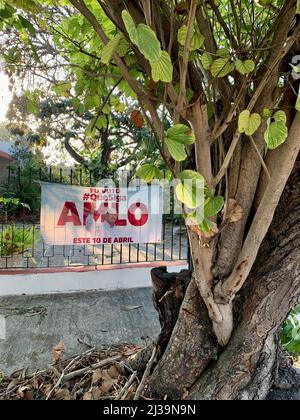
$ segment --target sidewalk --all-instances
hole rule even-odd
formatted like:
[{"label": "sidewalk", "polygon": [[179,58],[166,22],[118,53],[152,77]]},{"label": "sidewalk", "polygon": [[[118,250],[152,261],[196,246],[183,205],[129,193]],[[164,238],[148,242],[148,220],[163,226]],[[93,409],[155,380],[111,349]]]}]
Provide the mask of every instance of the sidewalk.
[{"label": "sidewalk", "polygon": [[[78,338],[89,344],[99,346],[107,344],[130,343],[142,344],[151,337],[156,337],[160,329],[157,315],[152,304],[151,288],[133,288],[122,290],[97,291],[63,294],[55,294],[39,296],[18,296],[0,297],[0,315],[6,316],[6,340],[0,340],[0,372],[9,373],[20,368],[27,367],[31,370],[43,369],[51,363],[51,351],[60,341],[64,342],[66,349],[64,356],[71,356],[88,349],[85,345],[78,343]],[[118,274],[122,277],[122,271]]]}]

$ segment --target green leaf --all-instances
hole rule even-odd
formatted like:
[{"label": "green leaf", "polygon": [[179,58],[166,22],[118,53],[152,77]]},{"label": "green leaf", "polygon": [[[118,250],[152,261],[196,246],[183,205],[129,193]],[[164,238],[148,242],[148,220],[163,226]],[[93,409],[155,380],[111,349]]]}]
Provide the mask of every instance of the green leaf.
[{"label": "green leaf", "polygon": [[85,109],[88,110],[95,108],[98,108],[100,105],[100,96],[96,95],[90,95],[86,97],[84,101]]},{"label": "green leaf", "polygon": [[137,28],[134,21],[128,11],[124,9],[122,13],[122,17],[124,24],[129,36],[132,43],[138,46],[138,33]]},{"label": "green leaf", "polygon": [[124,37],[120,34],[118,34],[107,43],[104,47],[101,54],[101,61],[102,63],[108,65],[111,60],[112,56],[116,50],[119,45],[121,40]]},{"label": "green leaf", "polygon": [[33,101],[29,100],[27,104],[27,112],[35,115],[38,115],[40,111],[40,108],[39,103],[37,103]]},{"label": "green leaf", "polygon": [[190,145],[194,144],[195,140],[195,136],[193,130],[192,132],[191,128],[183,124],[176,124],[176,125],[172,127],[166,132],[167,138],[180,143],[184,145]]},{"label": "green leaf", "polygon": [[272,150],[275,149],[285,142],[288,136],[288,129],[286,125],[287,118],[284,111],[277,111],[268,121],[268,126],[264,136],[265,140],[267,144],[268,148]]},{"label": "green leaf", "polygon": [[178,142],[168,138],[166,138],[165,141],[166,144],[170,154],[174,160],[180,162],[180,161],[184,161],[187,157],[186,151],[184,145]]},{"label": "green leaf", "polygon": [[185,204],[188,208],[193,209],[197,208],[204,205],[204,186],[205,182],[204,177],[200,174],[194,171],[190,170],[185,170],[179,174],[180,181],[175,189],[178,200]]},{"label": "green leaf", "polygon": [[128,42],[123,35],[118,46],[117,47],[116,51],[119,56],[121,57],[125,57],[128,52],[130,47]]},{"label": "green leaf", "polygon": [[216,55],[222,58],[224,58],[228,60],[230,60],[230,50],[226,48],[221,48],[216,51]]},{"label": "green leaf", "polygon": [[214,60],[211,66],[210,70],[213,77],[217,78],[221,78],[226,76],[234,70],[234,65],[230,63],[229,59],[224,58],[220,58],[215,60]]},{"label": "green leaf", "polygon": [[296,110],[300,112],[300,85],[299,87],[298,95],[297,99],[296,104],[295,106]]},{"label": "green leaf", "polygon": [[205,218],[204,218],[203,222],[199,225],[200,229],[201,230],[206,233],[209,234],[213,232],[214,233],[218,233],[218,229],[216,224]]},{"label": "green leaf", "polygon": [[38,14],[40,11],[38,7],[33,0],[6,0],[6,3],[10,5],[10,6],[14,6],[15,8],[24,10],[26,12],[30,12],[36,14]]},{"label": "green leaf", "polygon": [[152,70],[152,77],[155,82],[161,81],[167,83],[168,83],[172,82],[173,76],[173,67],[170,56],[167,51],[163,51],[159,60],[157,61],[150,61],[151,66]]},{"label": "green leaf", "polygon": [[188,217],[189,221],[193,222],[193,224],[200,227],[204,220],[204,216],[203,207],[201,209],[191,212],[193,213],[188,214]]},{"label": "green leaf", "polygon": [[211,217],[216,215],[223,209],[224,205],[224,198],[221,196],[216,196],[208,201],[205,205],[204,210],[205,217]]},{"label": "green leaf", "polygon": [[264,108],[263,111],[263,116],[266,120],[267,119],[271,118],[272,114],[271,110],[268,108]]},{"label": "green leaf", "polygon": [[[191,51],[195,51],[201,48],[204,44],[204,42],[205,38],[196,30],[194,30],[193,33],[191,41],[190,50]],[[184,25],[179,29],[178,34],[178,41],[181,46],[185,46],[186,39],[187,33],[188,30],[187,25]]]},{"label": "green leaf", "polygon": [[148,26],[144,24],[140,24],[136,26],[134,21],[130,15],[126,10],[123,10],[122,15],[123,21],[130,38],[133,43],[139,48],[140,52],[144,55],[147,60],[152,61],[159,61],[161,57],[162,53],[160,43],[154,31]]},{"label": "green leaf", "polygon": [[178,176],[178,178],[182,181],[189,179],[189,180],[193,180],[198,181],[203,183],[203,188],[204,186],[205,180],[203,176],[197,172],[192,170],[183,170]]},{"label": "green leaf", "polygon": [[205,70],[209,70],[210,69],[213,62],[213,58],[212,58],[211,54],[210,54],[206,52],[201,56],[201,61],[202,65]]},{"label": "green leaf", "polygon": [[6,3],[4,8],[0,8],[0,17],[4,19],[6,19],[10,18],[14,15],[15,11],[15,9],[7,4]]},{"label": "green leaf", "polygon": [[235,68],[236,66],[237,71],[243,75],[246,75],[254,71],[255,67],[255,64],[253,60],[248,60],[242,61],[238,59],[235,63]]},{"label": "green leaf", "polygon": [[103,114],[108,114],[106,115],[110,114],[111,110],[111,106],[109,104],[105,104],[102,110]]},{"label": "green leaf", "polygon": [[19,20],[23,28],[27,29],[30,34],[30,35],[34,36],[36,33],[34,26],[26,19],[23,16],[19,15],[18,16]]},{"label": "green leaf", "polygon": [[51,90],[57,94],[59,96],[67,97],[70,95],[70,91],[72,87],[72,86],[71,82],[62,82],[58,84],[53,86],[52,86]]},{"label": "green leaf", "polygon": [[245,110],[239,115],[238,128],[240,133],[244,133],[249,136],[252,136],[257,130],[260,127],[261,123],[261,119],[260,115],[256,113],[250,114],[250,110]]},{"label": "green leaf", "polygon": [[137,177],[142,179],[147,182],[151,182],[154,178],[160,179],[161,177],[161,173],[159,170],[155,165],[151,164],[144,164],[137,170],[136,175]]},{"label": "green leaf", "polygon": [[300,14],[300,0],[297,0],[296,14]]},{"label": "green leaf", "polygon": [[146,59],[150,61],[159,61],[161,57],[162,53],[160,43],[154,31],[148,26],[144,24],[139,24],[137,28],[138,42],[137,46]]}]

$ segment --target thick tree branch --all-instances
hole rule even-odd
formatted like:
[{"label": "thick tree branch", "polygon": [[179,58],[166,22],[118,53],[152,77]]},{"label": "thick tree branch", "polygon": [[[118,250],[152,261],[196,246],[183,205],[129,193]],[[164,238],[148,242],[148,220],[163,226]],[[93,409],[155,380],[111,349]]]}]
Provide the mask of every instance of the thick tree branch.
[{"label": "thick tree branch", "polygon": [[293,168],[300,150],[300,112],[298,112],[292,125],[287,141],[273,153],[273,161],[276,168],[271,174],[272,180],[267,187],[249,231],[242,250],[232,273],[225,281],[218,284],[215,291],[215,295],[218,302],[225,303],[232,301],[245,282],[251,270],[257,256],[260,246],[268,231],[281,196],[285,186]]},{"label": "thick tree branch", "polygon": [[195,17],[197,6],[197,0],[191,0],[190,10],[188,19],[187,30],[183,54],[183,59],[181,64],[180,75],[180,89],[177,106],[177,111],[179,115],[180,115],[185,104],[186,96],[186,87],[187,75],[189,63],[189,56],[191,43],[193,34]]},{"label": "thick tree branch", "polygon": [[[300,32],[300,22],[295,29],[291,37],[287,41],[285,45],[276,55],[271,65],[265,73],[264,77],[255,91],[246,109],[251,112],[255,106],[257,102],[261,96],[265,88],[278,69],[280,63],[290,49],[293,45],[299,36]],[[230,163],[235,149],[237,144],[240,139],[241,135],[238,130],[237,130],[234,136],[221,168],[219,172],[215,177],[214,184],[217,185],[222,179]]]}]

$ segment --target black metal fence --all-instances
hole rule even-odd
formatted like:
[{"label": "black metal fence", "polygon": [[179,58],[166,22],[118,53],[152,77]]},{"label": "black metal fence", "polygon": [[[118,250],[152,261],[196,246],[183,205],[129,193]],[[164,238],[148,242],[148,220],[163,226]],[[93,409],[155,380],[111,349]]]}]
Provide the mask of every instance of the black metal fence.
[{"label": "black metal fence", "polygon": [[[46,245],[40,235],[40,226],[39,222],[41,198],[40,181],[82,186],[95,186],[99,179],[99,172],[80,169],[50,168],[9,167],[4,177],[0,170],[0,206],[0,220],[1,224],[0,237],[0,270],[35,268],[44,268],[94,266],[135,263],[178,261],[185,261],[189,259],[188,241],[183,218],[174,214],[174,205],[172,202],[170,214],[163,216],[163,223],[162,242],[158,243],[134,244],[120,244],[53,246]],[[10,199],[18,199],[19,204],[13,203]]]}]

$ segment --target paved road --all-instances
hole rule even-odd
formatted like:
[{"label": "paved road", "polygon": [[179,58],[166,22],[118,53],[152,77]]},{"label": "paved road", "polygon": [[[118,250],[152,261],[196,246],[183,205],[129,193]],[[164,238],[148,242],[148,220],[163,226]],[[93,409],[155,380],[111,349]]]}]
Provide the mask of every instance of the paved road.
[{"label": "paved road", "polygon": [[153,307],[150,287],[137,289],[87,292],[82,293],[35,296],[0,297],[0,315],[6,316],[6,340],[0,340],[0,372],[9,373],[19,368],[28,367],[30,371],[47,367],[51,362],[51,349],[61,341],[65,343],[66,349],[65,356],[71,356],[87,349],[84,345],[78,343],[78,338],[93,345],[98,345],[124,343],[143,343],[146,336],[154,338],[159,331],[159,324],[157,315]]}]

